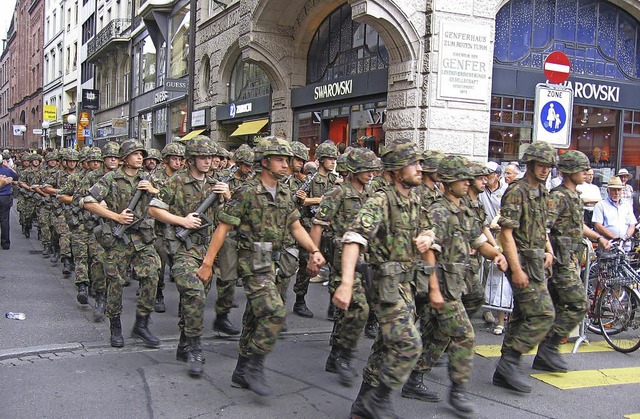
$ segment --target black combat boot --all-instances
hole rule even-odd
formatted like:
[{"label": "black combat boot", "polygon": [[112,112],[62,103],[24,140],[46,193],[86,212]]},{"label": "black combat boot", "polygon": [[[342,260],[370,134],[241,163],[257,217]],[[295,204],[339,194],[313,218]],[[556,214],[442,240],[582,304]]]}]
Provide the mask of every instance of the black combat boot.
[{"label": "black combat boot", "polygon": [[378,333],[379,329],[379,325],[376,318],[374,312],[373,314],[373,310],[370,310],[368,319],[367,320],[364,331],[365,337],[369,338],[370,339],[375,339]]},{"label": "black combat boot", "polygon": [[196,378],[201,376],[203,372],[204,358],[202,353],[200,341],[200,336],[186,338],[187,351],[187,359],[189,371],[189,375]]},{"label": "black combat boot", "polygon": [[187,339],[185,334],[184,331],[181,331],[177,348],[176,355],[176,360],[184,362],[188,362],[188,352]]},{"label": "black combat boot", "polygon": [[66,276],[71,274],[71,260],[69,257],[63,256],[62,259],[63,264],[62,273]]},{"label": "black combat boot", "polygon": [[568,365],[559,352],[558,347],[563,337],[556,334],[551,334],[546,336],[546,339],[539,345],[536,357],[534,358],[533,365],[534,369],[553,372],[568,372]]},{"label": "black combat boot", "polygon": [[336,361],[339,355],[339,350],[337,346],[332,346],[331,349],[330,353],[326,361],[325,367],[325,371],[328,372],[333,373],[337,373]]},{"label": "black combat boot", "polygon": [[239,354],[238,356],[237,364],[233,372],[231,380],[232,382],[231,386],[238,388],[250,388],[246,380],[246,370],[250,359]]},{"label": "black combat boot", "polygon": [[59,250],[54,244],[53,249],[52,253],[51,251],[50,261],[55,264],[57,264],[60,257]]},{"label": "black combat boot", "polygon": [[476,406],[467,396],[464,384],[452,383],[449,396],[449,402],[452,407],[458,412],[467,415],[476,413]]},{"label": "black combat boot", "polygon": [[160,342],[158,338],[154,336],[148,328],[149,315],[145,316],[140,315],[136,313],[136,320],[135,324],[131,333],[131,337],[135,338],[139,338],[143,340],[144,344],[148,347],[155,348],[160,346]]},{"label": "black combat boot", "polygon": [[104,321],[104,314],[106,298],[106,294],[103,292],[97,292],[95,298],[95,304],[94,309],[93,318],[95,322],[100,322]]},{"label": "black combat boot", "polygon": [[48,258],[50,255],[50,247],[48,245],[44,245],[42,253],[42,257],[44,258]]},{"label": "black combat boot", "polygon": [[350,415],[351,419],[367,419],[371,417],[364,407],[362,402],[362,398],[370,391],[374,389],[371,385],[363,381],[361,387],[357,396],[351,407]]},{"label": "black combat boot", "polygon": [[272,389],[267,385],[264,369],[265,354],[253,354],[250,358],[245,371],[245,380],[250,390],[261,396],[268,396],[272,395]]},{"label": "black combat boot", "polygon": [[124,340],[122,334],[122,330],[120,318],[119,316],[117,317],[110,318],[110,330],[111,334],[110,341],[111,346],[119,348],[124,346]]},{"label": "black combat boot", "polygon": [[219,332],[224,333],[230,335],[237,335],[240,333],[240,329],[235,328],[228,318],[228,312],[223,314],[218,314],[215,319],[213,325],[213,330]]},{"label": "black combat boot", "polygon": [[510,348],[506,353],[501,356],[493,376],[493,384],[502,387],[525,393],[530,393],[532,389],[526,374],[521,370],[520,362],[522,354]]},{"label": "black combat boot", "polygon": [[309,318],[313,318],[314,314],[310,311],[306,304],[305,300],[305,296],[296,295],[296,302],[294,303],[293,312],[298,315],[302,317]]},{"label": "black combat boot", "polygon": [[375,419],[395,419],[396,417],[394,408],[391,397],[391,389],[381,382],[379,386],[368,392],[362,397],[362,404],[365,410],[369,415],[368,417]]},{"label": "black combat boot", "polygon": [[80,304],[84,305],[88,304],[88,289],[86,284],[79,284],[77,287],[78,292],[77,293],[77,300]]},{"label": "black combat boot", "polygon": [[442,399],[439,394],[428,389],[423,380],[423,373],[414,370],[411,373],[407,381],[402,387],[401,396],[405,398],[415,399],[428,402],[438,402]]},{"label": "black combat boot", "polygon": [[24,234],[25,238],[29,239],[30,238],[31,226],[29,225],[24,227]]},{"label": "black combat boot", "polygon": [[166,309],[163,293],[161,289],[158,289],[157,292],[154,304],[154,311],[159,313],[163,313],[167,310]]},{"label": "black combat boot", "polygon": [[350,387],[353,385],[353,380],[358,374],[354,369],[351,364],[353,357],[353,352],[347,349],[343,349],[339,351],[338,356],[335,362],[335,367],[340,379],[340,382],[343,386]]}]

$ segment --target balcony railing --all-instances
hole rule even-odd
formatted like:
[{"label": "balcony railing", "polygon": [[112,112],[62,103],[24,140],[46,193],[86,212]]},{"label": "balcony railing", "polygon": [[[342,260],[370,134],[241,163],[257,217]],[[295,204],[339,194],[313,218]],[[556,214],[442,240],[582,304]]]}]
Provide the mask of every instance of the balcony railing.
[{"label": "balcony railing", "polygon": [[88,56],[90,57],[102,49],[107,44],[115,40],[128,40],[131,32],[131,19],[114,19],[97,34],[94,38],[89,41],[87,49]]}]

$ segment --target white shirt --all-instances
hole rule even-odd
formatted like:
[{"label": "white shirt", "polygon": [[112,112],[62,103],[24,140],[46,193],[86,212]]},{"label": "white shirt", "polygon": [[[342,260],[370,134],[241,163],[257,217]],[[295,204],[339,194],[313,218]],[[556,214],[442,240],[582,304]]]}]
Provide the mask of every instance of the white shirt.
[{"label": "white shirt", "polygon": [[[582,200],[594,201],[598,202],[602,200],[602,196],[600,190],[598,186],[591,183],[586,183],[586,182],[575,187],[580,196]],[[593,206],[585,206],[585,210],[586,209],[590,211],[593,211]]]},{"label": "white shirt", "polygon": [[592,222],[601,224],[615,236],[620,237],[626,235],[629,225],[636,225],[636,220],[632,209],[629,205],[622,203],[619,205],[614,204],[612,200],[608,197],[604,200],[598,202],[594,208]]}]

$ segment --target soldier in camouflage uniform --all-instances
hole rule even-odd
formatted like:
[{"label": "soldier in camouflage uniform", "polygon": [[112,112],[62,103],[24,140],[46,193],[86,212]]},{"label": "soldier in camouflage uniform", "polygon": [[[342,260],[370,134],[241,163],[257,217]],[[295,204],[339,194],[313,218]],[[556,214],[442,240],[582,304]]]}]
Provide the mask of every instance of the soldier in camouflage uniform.
[{"label": "soldier in camouflage uniform", "polygon": [[442,197],[443,193],[439,186],[438,167],[444,156],[442,152],[435,150],[427,150],[423,152],[422,169],[423,181],[421,185],[417,188],[417,192],[420,196],[423,210],[427,210],[433,202]]},{"label": "soldier in camouflage uniform", "polygon": [[[40,201],[40,196],[35,192],[31,186],[35,184],[35,181],[39,176],[41,165],[41,160],[39,154],[29,154],[29,159],[31,162],[31,166],[25,176],[21,178],[23,184],[21,185],[25,192],[25,237],[29,238],[35,220],[37,223],[37,208]],[[40,231],[40,227],[38,225],[38,231]]]},{"label": "soldier in camouflage uniform", "polygon": [[[178,360],[188,362],[189,374],[195,377],[202,376],[204,360],[201,347],[206,296],[211,288],[211,281],[204,283],[197,278],[196,273],[202,262],[215,225],[216,214],[219,207],[215,202],[202,213],[194,212],[211,193],[228,200],[231,196],[227,184],[219,182],[208,175],[215,147],[211,139],[200,134],[186,143],[186,156],[188,169],[173,176],[163,185],[157,198],[152,199],[149,205],[149,214],[165,224],[193,230],[189,237],[191,244],[190,248],[183,242],[172,244],[174,261],[172,270],[180,296],[181,309],[179,322],[180,336],[176,356]],[[176,235],[167,231],[165,239],[178,242]],[[201,216],[208,218],[212,223],[206,227]]]},{"label": "soldier in camouflage uniform", "polygon": [[[337,184],[326,193],[317,213],[312,221],[313,225],[310,234],[315,244],[319,247],[323,229],[331,229],[335,241],[339,242],[358,211],[366,200],[372,193],[368,186],[374,175],[375,171],[380,169],[380,165],[376,155],[372,151],[365,148],[354,148],[343,154],[349,175],[344,182]],[[341,383],[346,386],[351,386],[356,375],[351,365],[353,354],[368,316],[369,310],[362,278],[358,274],[354,280],[352,299],[347,310],[336,309],[333,331],[330,339],[331,351],[326,363],[325,370],[339,374]],[[332,297],[341,280],[340,274],[341,268],[341,246],[334,247],[333,266],[333,273],[329,285],[329,292]]]},{"label": "soldier in camouflage uniform", "polygon": [[514,307],[505,336],[501,351],[502,355],[493,377],[493,384],[525,393],[531,392],[531,386],[527,376],[522,370],[520,365],[522,353],[526,353],[542,341],[553,325],[555,311],[547,287],[547,279],[545,270],[551,268],[554,255],[547,233],[548,205],[548,194],[545,184],[552,167],[556,165],[556,151],[547,143],[539,141],[530,144],[524,152],[522,160],[526,163],[527,169],[524,177],[511,183],[503,196],[501,204],[501,216],[498,222],[501,228],[501,241],[503,250],[509,266],[506,275],[512,287],[514,300]]},{"label": "soldier in camouflage uniform", "polygon": [[285,320],[285,309],[277,284],[275,263],[280,264],[284,255],[283,245],[287,243],[287,236],[292,235],[312,256],[312,270],[316,273],[325,262],[323,257],[299,221],[299,213],[290,190],[277,181],[286,177],[289,158],[293,156],[288,141],[271,135],[262,140],[256,148],[255,155],[261,166],[260,174],[235,191],[233,197],[219,216],[219,222],[202,265],[196,274],[204,283],[211,279],[213,263],[229,231],[235,226],[238,232],[239,273],[243,280],[247,301],[243,321],[243,328],[239,346],[238,363],[232,377],[233,385],[249,389],[260,395],[271,395],[264,373],[265,358],[273,349]]},{"label": "soldier in camouflage uniform", "polygon": [[[137,298],[136,321],[131,336],[142,339],[148,347],[158,347],[161,343],[151,332],[148,327],[149,318],[153,308],[158,278],[157,272],[160,265],[160,259],[152,244],[155,239],[153,219],[146,215],[147,204],[153,195],[158,192],[141,169],[144,158],[147,152],[138,140],[130,139],[122,143],[119,156],[124,164],[118,169],[108,173],[90,188],[90,195],[83,199],[84,208],[106,220],[99,239],[106,252],[105,268],[108,284],[106,314],[110,321],[111,338],[110,342],[112,347],[122,347],[124,343],[120,318],[122,310],[122,298],[125,270],[131,265],[140,283],[139,294]],[[123,226],[130,225],[118,238],[112,231],[113,227]],[[139,201],[133,205],[132,199],[137,191],[142,191]],[[99,204],[103,201],[106,203],[106,208]]]},{"label": "soldier in camouflage uniform", "polygon": [[[296,195],[302,203],[301,213],[302,219],[302,225],[309,231],[311,227],[311,220],[316,212],[325,192],[331,188],[336,182],[337,176],[333,173],[338,155],[337,147],[329,140],[321,144],[316,148],[315,155],[319,161],[319,165],[317,173],[313,175],[307,189],[297,191]],[[312,318],[313,314],[306,305],[305,297],[308,291],[310,277],[306,269],[308,261],[308,254],[302,249],[299,250],[299,268],[293,289],[296,296],[296,301],[293,308],[293,312],[302,317]],[[329,259],[333,255],[327,255]],[[331,240],[328,236],[325,239]]]},{"label": "soldier in camouflage uniform", "polygon": [[372,296],[369,307],[375,311],[380,328],[364,371],[362,387],[351,409],[352,417],[395,417],[390,393],[405,382],[416,363],[422,350],[420,335],[415,323],[414,285],[415,265],[420,258],[417,241],[422,229],[420,217],[420,201],[413,189],[421,184],[421,157],[416,145],[410,139],[397,139],[382,150],[382,163],[385,171],[386,183],[369,198],[358,212],[342,238],[343,245],[341,270],[342,280],[333,297],[333,301],[337,308],[348,311],[352,298],[356,263],[362,250],[368,249],[369,262],[373,267]]},{"label": "soldier in camouflage uniform", "polygon": [[154,148],[149,148],[147,157],[144,160],[143,166],[145,173],[146,171],[149,175],[153,175],[158,167],[162,162],[163,158],[162,153],[158,150]]},{"label": "soldier in camouflage uniform", "polygon": [[57,250],[54,247],[53,229],[51,222],[54,218],[52,213],[53,209],[53,197],[42,190],[41,186],[45,183],[47,178],[51,177],[57,169],[59,156],[58,152],[54,150],[47,153],[45,157],[46,166],[40,169],[39,174],[33,178],[34,182],[31,188],[39,195],[37,208],[37,218],[40,231],[39,238],[43,246],[42,256],[46,258],[53,257]]},{"label": "soldier in camouflage uniform", "polygon": [[[167,227],[164,223],[156,220],[156,232],[157,238],[153,245],[161,259],[161,266],[158,273],[159,277],[154,306],[154,311],[161,313],[166,311],[163,292],[165,287],[165,271],[168,266],[172,283],[176,280],[171,275],[171,271],[173,264],[173,256],[169,250],[169,245],[165,237],[165,231]],[[161,155],[163,163],[162,170],[156,170],[152,176],[152,182],[160,191],[165,183],[182,168],[182,164],[185,156],[185,148],[183,144],[174,141],[166,145],[161,151]]]},{"label": "soldier in camouflage uniform", "polygon": [[[12,188],[17,211],[19,215],[19,221],[23,235],[27,236],[26,229],[26,191],[23,187],[24,184],[20,179]],[[31,169],[31,160],[28,153],[23,153],[20,160],[20,166],[16,170],[22,179]]]},{"label": "soldier in camouflage uniform", "polygon": [[559,157],[558,168],[563,175],[562,184],[551,190],[548,201],[549,209],[548,223],[550,240],[553,247],[555,258],[553,266],[553,273],[547,285],[556,311],[555,319],[552,327],[539,347],[532,368],[554,372],[567,372],[568,365],[558,352],[559,343],[584,319],[587,308],[586,294],[580,274],[579,254],[585,250],[581,240],[585,236],[596,241],[607,249],[610,242],[584,224],[582,201],[575,187],[585,182],[586,174],[590,167],[589,158],[583,153],[576,150],[568,150]]},{"label": "soldier in camouflage uniform", "polygon": [[439,178],[444,185],[444,196],[433,203],[426,211],[426,222],[435,234],[434,243],[427,252],[427,264],[437,268],[430,273],[428,293],[417,295],[417,310],[424,349],[416,368],[403,388],[403,396],[428,401],[438,401],[439,397],[425,388],[422,374],[431,370],[446,348],[449,355],[449,377],[452,383],[448,401],[457,412],[464,414],[475,413],[475,406],[465,395],[465,384],[470,380],[475,344],[475,334],[463,301],[463,294],[468,293],[470,281],[477,273],[470,268],[471,253],[472,249],[491,260],[503,270],[507,268],[505,258],[489,243],[473,211],[466,206],[469,187],[474,175],[469,169],[470,164],[468,160],[458,155],[441,160],[438,169]]}]

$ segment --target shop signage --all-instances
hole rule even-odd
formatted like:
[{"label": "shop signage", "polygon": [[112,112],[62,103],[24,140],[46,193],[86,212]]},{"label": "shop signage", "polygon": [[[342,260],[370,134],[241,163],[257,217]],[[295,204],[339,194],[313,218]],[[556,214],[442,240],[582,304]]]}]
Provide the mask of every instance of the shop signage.
[{"label": "shop signage", "polygon": [[203,126],[207,125],[206,114],[206,109],[198,109],[200,110],[195,110],[192,112],[191,121],[191,126],[194,127]]},{"label": "shop signage", "polygon": [[99,110],[99,91],[94,89],[82,89],[82,108],[89,110]]},{"label": "shop signage", "polygon": [[43,105],[43,120],[48,121],[53,121],[57,120],[57,106],[55,105]]},{"label": "shop signage", "polygon": [[291,105],[294,109],[306,106],[313,106],[317,108],[317,104],[348,100],[352,100],[359,97],[380,95],[387,94],[389,80],[388,69],[381,69],[355,75],[348,78],[336,80],[331,82],[323,82],[292,89],[291,94]]},{"label": "shop signage", "polygon": [[439,67],[437,87],[437,98],[441,100],[449,100],[465,102],[476,102],[485,103],[489,102],[491,83],[491,72],[493,57],[493,52],[491,30],[489,26],[458,22],[442,21],[440,35]]},{"label": "shop signage", "polygon": [[340,96],[350,95],[353,91],[353,79],[343,81],[325,84],[314,88],[314,100],[324,99],[329,98],[334,98]]},{"label": "shop signage", "polygon": [[246,103],[237,105],[235,103],[231,103],[229,106],[229,114],[231,118],[233,118],[241,114],[252,112],[253,108],[251,101],[250,103]]},{"label": "shop signage", "polygon": [[165,81],[164,86],[166,91],[186,92],[188,88],[188,81],[184,80],[176,79],[165,79]]},{"label": "shop signage", "polygon": [[536,141],[545,141],[557,148],[568,148],[571,141],[571,128],[573,104],[573,93],[571,89],[560,86],[549,85],[541,83],[536,86],[535,107],[533,126],[533,139]]},{"label": "shop signage", "polygon": [[163,102],[167,101],[169,95],[168,94],[166,91],[161,91],[163,92],[159,92],[154,95],[154,104],[162,103]]},{"label": "shop signage", "polygon": [[592,82],[585,83],[577,81],[573,83],[569,81],[564,83],[564,87],[572,88],[576,98],[597,100],[618,103],[620,99],[620,86],[602,85]]}]

